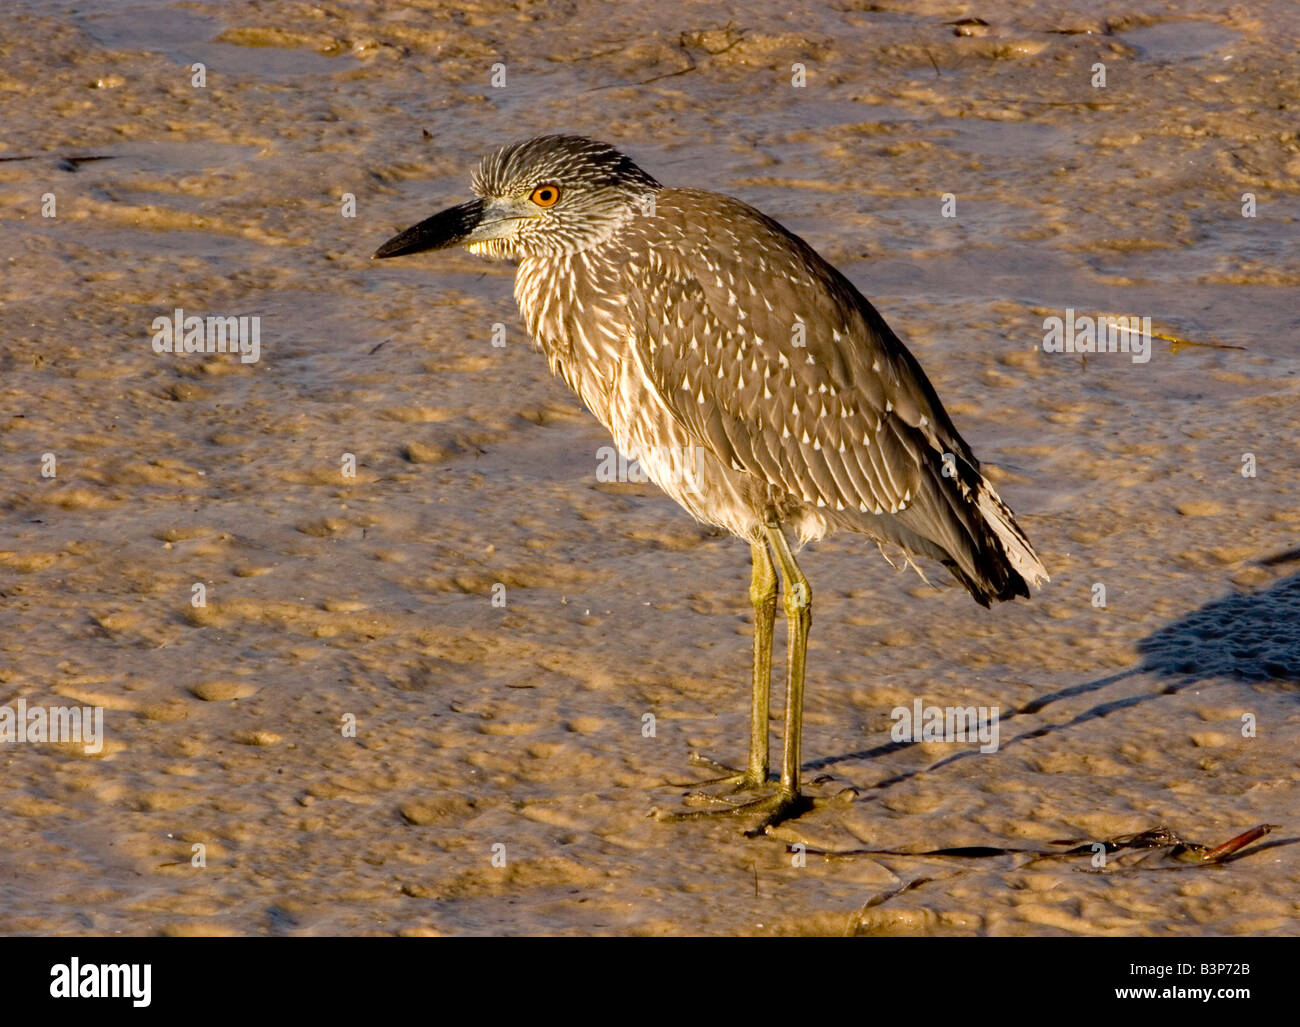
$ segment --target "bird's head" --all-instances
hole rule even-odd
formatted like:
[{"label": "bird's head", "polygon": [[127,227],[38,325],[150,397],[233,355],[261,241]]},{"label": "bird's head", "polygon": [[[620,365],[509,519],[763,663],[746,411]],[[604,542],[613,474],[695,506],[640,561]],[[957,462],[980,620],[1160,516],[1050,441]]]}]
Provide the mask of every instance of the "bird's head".
[{"label": "bird's head", "polygon": [[644,211],[660,184],[623,154],[606,144],[579,136],[548,135],[508,145],[483,159],[470,184],[477,198],[441,212],[409,228],[383,244],[373,256],[385,258],[460,245],[479,255],[510,259],[573,253],[599,243],[628,219]]}]

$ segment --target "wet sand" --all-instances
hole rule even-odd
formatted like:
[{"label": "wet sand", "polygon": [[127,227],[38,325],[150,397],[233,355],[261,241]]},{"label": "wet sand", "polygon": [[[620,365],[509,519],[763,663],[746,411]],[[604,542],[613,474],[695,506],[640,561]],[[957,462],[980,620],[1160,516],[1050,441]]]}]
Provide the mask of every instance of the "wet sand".
[{"label": "wet sand", "polygon": [[[86,934],[1299,934],[1300,561],[1300,374],[1297,12],[1289,3],[1125,2],[1101,18],[1079,2],[985,3],[975,26],[960,3],[851,3],[794,17],[777,4],[679,4],[671,11],[470,4],[453,20],[435,3],[75,4],[27,0],[0,11],[0,524],[0,706],[82,704],[104,708],[104,751],[18,742],[1,747],[0,932]],[[1032,600],[984,611],[930,566],[938,591],[891,569],[865,541],[837,536],[800,557],[815,591],[803,772],[823,806],[753,841],[730,822],[656,823],[647,811],[679,803],[691,750],[736,763],[746,748],[750,627],[747,546],[698,526],[650,485],[598,481],[605,435],[531,349],[511,300],[512,270],[457,251],[371,265],[368,254],[394,231],[467,196],[469,170],[489,147],[550,130],[614,141],[663,181],[731,192],[775,216],[843,269],[909,344],[1044,559],[1053,583]],[[1052,850],[1160,827],[1212,846],[1262,822],[1280,826],[1239,860],[1211,867],[1118,857],[1099,873],[1087,855],[921,855],[955,847]],[[1151,316],[1157,338],[1149,360],[1042,353],[1043,319],[1066,310]],[[150,323],[180,307],[190,314],[261,317],[261,359],[154,353]],[[914,701],[1002,709],[998,752],[958,742],[890,746],[891,710]]]}]

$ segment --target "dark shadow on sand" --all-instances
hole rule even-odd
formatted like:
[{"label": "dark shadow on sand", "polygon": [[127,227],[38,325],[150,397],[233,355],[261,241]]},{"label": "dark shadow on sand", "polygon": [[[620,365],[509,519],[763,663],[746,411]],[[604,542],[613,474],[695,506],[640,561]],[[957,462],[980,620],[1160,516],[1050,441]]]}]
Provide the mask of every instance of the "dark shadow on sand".
[{"label": "dark shadow on sand", "polygon": [[[1059,701],[1096,691],[1143,673],[1168,683],[1148,692],[1100,702],[1064,723],[1047,725],[1024,732],[1000,744],[998,752],[1171,694],[1211,679],[1232,679],[1249,685],[1269,685],[1284,691],[1300,691],[1300,572],[1256,591],[1234,593],[1210,603],[1147,636],[1137,644],[1143,661],[1134,668],[1058,690],[999,716],[1000,725],[1039,712]],[[890,742],[866,750],[827,757],[806,763],[804,768],[815,772],[845,762],[874,759],[909,748],[917,742]],[[929,765],[894,774],[870,786],[873,792],[961,760],[984,755],[975,748],[959,752]],[[1267,564],[1283,562],[1300,554],[1299,550],[1260,562]]]}]

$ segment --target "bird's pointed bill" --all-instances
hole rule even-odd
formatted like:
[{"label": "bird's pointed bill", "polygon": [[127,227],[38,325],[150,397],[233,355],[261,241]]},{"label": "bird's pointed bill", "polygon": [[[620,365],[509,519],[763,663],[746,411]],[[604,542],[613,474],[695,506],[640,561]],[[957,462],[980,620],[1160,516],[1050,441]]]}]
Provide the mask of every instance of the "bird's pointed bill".
[{"label": "bird's pointed bill", "polygon": [[467,241],[484,219],[484,200],[476,199],[442,211],[405,230],[387,241],[372,256],[381,259],[446,248]]}]

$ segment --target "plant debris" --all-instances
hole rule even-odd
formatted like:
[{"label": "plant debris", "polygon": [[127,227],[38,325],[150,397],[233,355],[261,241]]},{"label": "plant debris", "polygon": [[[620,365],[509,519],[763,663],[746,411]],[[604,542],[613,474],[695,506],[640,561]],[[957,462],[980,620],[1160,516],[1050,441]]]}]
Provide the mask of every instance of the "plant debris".
[{"label": "plant debris", "polygon": [[[1029,855],[1038,858],[1059,859],[1078,855],[1107,856],[1118,853],[1143,853],[1138,859],[1124,862],[1119,869],[1170,869],[1221,864],[1248,854],[1241,851],[1274,830],[1278,825],[1260,824],[1216,846],[1209,846],[1185,840],[1168,827],[1160,827],[1103,841],[1071,839],[1050,842],[1055,846],[1070,846],[1065,850],[1006,846],[958,846],[919,851],[868,848],[836,851],[807,848],[806,853],[841,858],[869,855],[944,857],[969,859],[1013,855]],[[1110,869],[1104,859],[1095,871],[1104,872]],[[1154,862],[1163,865],[1146,865]]]}]

